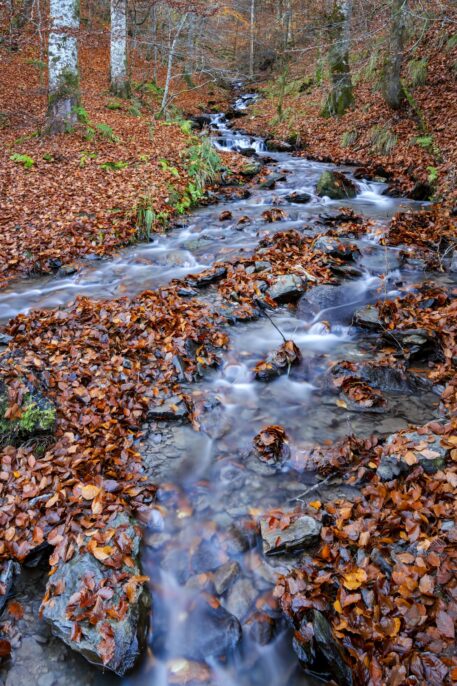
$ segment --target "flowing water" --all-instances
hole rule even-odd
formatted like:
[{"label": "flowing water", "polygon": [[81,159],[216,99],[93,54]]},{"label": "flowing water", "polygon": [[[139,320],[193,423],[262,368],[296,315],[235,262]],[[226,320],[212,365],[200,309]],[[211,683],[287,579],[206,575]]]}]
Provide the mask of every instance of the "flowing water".
[{"label": "flowing water", "polygon": [[[400,272],[397,250],[379,246],[379,232],[395,212],[418,203],[385,197],[383,183],[359,182],[359,195],[343,204],[374,222],[373,231],[357,242],[361,255],[357,264],[362,276],[342,283],[337,297],[321,306],[301,304],[294,310],[280,307],[273,316],[276,329],[268,318],[231,328],[231,345],[218,369],[187,390],[203,408],[200,434],[185,425],[160,423],[151,425],[141,447],[148,472],[161,484],[156,515],[145,538],[143,564],[151,579],[153,605],[150,648],[138,672],[124,680],[128,686],[165,686],[183,683],[207,683],[219,686],[295,686],[319,683],[299,670],[292,648],[290,633],[270,595],[276,577],[298,559],[266,558],[250,526],[250,514],[295,507],[297,498],[316,478],[303,470],[303,456],[312,442],[333,442],[351,432],[366,436],[375,431],[386,434],[403,428],[409,423],[429,420],[438,402],[437,396],[388,394],[389,410],[383,414],[349,412],[337,406],[323,379],[332,361],[373,359],[375,355],[374,335],[362,334],[351,326],[353,312],[362,305],[396,293],[398,288],[424,278],[424,274]],[[153,288],[178,277],[204,270],[217,260],[252,251],[264,235],[289,228],[313,234],[324,230],[318,216],[338,208],[342,203],[316,197],[316,183],[323,170],[336,167],[285,154],[266,152],[263,140],[235,131],[223,115],[212,115],[212,136],[217,149],[253,151],[261,158],[269,157],[268,167],[285,177],[272,191],[252,188],[250,196],[196,209],[181,226],[147,244],[140,244],[121,252],[115,259],[83,262],[78,274],[19,283],[0,293],[0,320],[34,309],[67,305],[76,295],[111,298]],[[262,427],[272,424],[285,426],[293,450],[289,463],[279,472],[256,459],[250,452],[253,438]],[[278,329],[300,347],[303,360],[290,374],[266,385],[254,380],[252,368],[283,341]],[[288,217],[280,223],[267,224],[260,215],[272,205],[285,209]],[[351,490],[335,483],[312,493],[324,499],[343,493],[350,498]],[[307,205],[288,203],[284,197],[293,191],[304,191],[313,197]],[[223,564],[225,573],[217,572],[220,608],[207,599],[214,593],[213,575]],[[221,210],[229,210],[234,218],[228,222],[218,221]],[[244,96],[235,106],[244,110],[254,96]],[[238,219],[247,215],[251,221],[239,228]],[[237,643],[239,627],[235,616],[243,627],[242,639]]]}]

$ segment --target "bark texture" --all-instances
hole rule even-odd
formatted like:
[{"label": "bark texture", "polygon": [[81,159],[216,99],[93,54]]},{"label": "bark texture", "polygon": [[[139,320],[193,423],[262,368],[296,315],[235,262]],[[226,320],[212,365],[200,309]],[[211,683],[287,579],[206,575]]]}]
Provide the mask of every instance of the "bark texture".
[{"label": "bark texture", "polygon": [[127,55],[127,4],[126,0],[111,0],[110,8],[111,12],[110,58],[110,73],[111,91],[119,97],[126,98],[130,97],[130,84],[128,76]]},{"label": "bark texture", "polygon": [[353,87],[349,63],[349,55],[351,34],[352,0],[335,0],[329,24],[329,31],[331,42],[329,53],[329,64],[332,82],[332,88],[325,105],[323,115],[328,116],[341,116],[354,104]]},{"label": "bark texture", "polygon": [[51,27],[48,45],[48,130],[52,133],[64,132],[77,121],[77,113],[76,109],[79,103],[79,81],[77,32],[79,28],[79,0],[50,0],[50,9]]},{"label": "bark texture", "polygon": [[405,21],[407,5],[407,0],[392,0],[392,9],[390,34],[388,54],[387,53],[384,69],[383,90],[385,99],[387,103],[392,109],[397,110],[401,108],[405,99],[405,95],[401,80],[401,73],[403,62],[405,27]]}]

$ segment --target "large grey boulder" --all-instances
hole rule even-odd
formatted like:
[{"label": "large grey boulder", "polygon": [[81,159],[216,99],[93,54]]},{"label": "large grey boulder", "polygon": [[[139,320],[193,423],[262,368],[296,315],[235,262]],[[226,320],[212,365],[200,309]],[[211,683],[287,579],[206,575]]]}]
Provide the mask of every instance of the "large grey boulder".
[{"label": "large grey boulder", "polygon": [[260,522],[263,547],[264,553],[268,555],[287,553],[297,550],[301,550],[306,547],[312,545],[318,541],[322,527],[322,524],[314,518],[307,515],[302,515],[287,527],[282,529],[278,526],[269,527],[270,517],[265,515]]},{"label": "large grey boulder", "polygon": [[378,308],[374,305],[367,305],[354,312],[354,324],[360,327],[378,331],[383,330],[384,326],[380,316]]},{"label": "large grey boulder", "polygon": [[331,199],[340,200],[357,197],[357,185],[340,172],[330,171],[324,171],[317,183],[317,194],[322,197],[326,196]]},{"label": "large grey boulder", "polygon": [[289,275],[280,275],[275,278],[272,284],[267,291],[268,295],[279,303],[295,302],[305,290],[305,282],[303,278],[297,275],[291,274]]},{"label": "large grey boulder", "polygon": [[[48,582],[46,595],[42,607],[44,619],[50,623],[52,633],[89,661],[122,676],[132,668],[144,648],[148,626],[150,602],[148,593],[141,580],[142,573],[139,559],[140,535],[138,530],[124,513],[108,523],[104,532],[111,528],[113,533],[109,540],[108,546],[127,558],[128,547],[131,567],[124,561],[120,569],[107,566],[85,548],[91,539],[86,539],[85,544],[68,562],[60,562]],[[106,551],[102,544],[98,557],[103,558]],[[112,558],[106,560],[108,565]]]}]

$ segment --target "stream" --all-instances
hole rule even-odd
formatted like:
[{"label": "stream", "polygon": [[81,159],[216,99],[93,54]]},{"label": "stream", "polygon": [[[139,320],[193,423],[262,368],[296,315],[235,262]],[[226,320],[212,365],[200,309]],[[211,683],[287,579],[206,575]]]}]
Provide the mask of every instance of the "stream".
[{"label": "stream", "polygon": [[[266,557],[250,525],[253,515],[274,508],[291,509],[306,488],[316,483],[315,476],[303,470],[303,455],[312,443],[333,442],[352,432],[360,436],[388,434],[431,419],[440,399],[432,393],[416,394],[386,393],[389,408],[385,413],[349,412],[339,406],[321,381],[333,360],[375,360],[375,336],[352,327],[353,313],[363,305],[398,293],[398,289],[428,278],[423,272],[401,271],[398,249],[379,246],[379,235],[392,216],[401,209],[421,206],[417,202],[384,196],[385,184],[357,180],[360,192],[355,199],[342,202],[316,197],[316,183],[323,171],[336,166],[266,151],[264,141],[233,129],[223,114],[212,115],[211,134],[215,147],[222,150],[254,150],[259,159],[268,158],[268,167],[284,177],[272,191],[252,186],[246,199],[223,199],[216,205],[198,208],[168,235],[156,236],[150,242],[125,249],[111,260],[85,260],[77,274],[18,282],[0,293],[0,322],[4,322],[22,311],[67,306],[77,295],[108,298],[134,294],[208,268],[217,260],[251,252],[265,235],[292,228],[312,235],[326,230],[321,220],[343,205],[374,222],[373,231],[356,241],[361,254],[356,263],[360,277],[342,282],[333,300],[299,303],[298,308],[279,307],[272,317],[277,328],[266,318],[232,327],[230,349],[224,354],[221,366],[187,389],[195,403],[204,406],[199,434],[185,424],[158,421],[149,425],[140,448],[147,471],[159,484],[157,517],[144,538],[143,569],[151,578],[153,605],[150,649],[136,672],[122,681],[125,686],[170,686],[174,684],[209,684],[216,686],[311,686],[323,682],[302,672],[292,648],[291,634],[271,596],[276,577],[298,563],[299,556]],[[280,472],[250,455],[253,437],[266,425],[283,425],[293,447],[289,462]],[[254,381],[253,366],[283,342],[278,329],[300,347],[303,361],[287,375],[267,384]],[[350,498],[354,489],[332,482],[313,492],[311,498],[330,499],[342,494]],[[70,684],[119,683],[114,677],[103,676],[87,665],[87,681],[67,677]],[[274,205],[288,212],[286,220],[267,224],[261,214]],[[310,193],[312,201],[303,205],[286,201],[285,196],[294,191]],[[256,96],[243,96],[234,107],[243,111]],[[222,210],[233,213],[230,222],[218,220]],[[206,601],[210,594],[218,596],[220,606]],[[351,167],[337,167],[352,179]],[[251,222],[238,226],[240,217],[248,216]]]}]

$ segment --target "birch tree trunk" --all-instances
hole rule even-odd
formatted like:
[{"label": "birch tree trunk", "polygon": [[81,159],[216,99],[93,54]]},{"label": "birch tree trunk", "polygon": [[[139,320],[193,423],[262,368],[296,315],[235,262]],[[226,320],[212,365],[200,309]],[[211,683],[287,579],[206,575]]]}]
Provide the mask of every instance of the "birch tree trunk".
[{"label": "birch tree trunk", "polygon": [[110,72],[111,90],[116,96],[127,99],[130,95],[130,85],[128,76],[127,61],[127,0],[111,0],[110,8],[111,12],[110,56]]},{"label": "birch tree trunk", "polygon": [[386,57],[384,69],[383,87],[384,97],[387,103],[392,109],[396,110],[400,109],[403,103],[405,95],[401,81],[401,72],[403,61],[405,26],[405,20],[407,5],[407,0],[392,0],[391,17],[391,23],[388,53]]},{"label": "birch tree trunk", "polygon": [[254,69],[255,47],[255,0],[251,0],[250,11],[250,46],[249,69],[249,77],[252,79],[254,76]]},{"label": "birch tree trunk", "polygon": [[329,33],[332,40],[328,57],[332,82],[332,88],[323,111],[324,116],[339,116],[345,113],[354,103],[353,88],[349,62],[349,55],[351,35],[352,0],[335,0],[332,13],[330,17]]},{"label": "birch tree trunk", "polygon": [[50,0],[50,18],[51,26],[48,44],[48,102],[47,127],[50,133],[64,132],[77,122],[77,108],[80,99],[79,84],[78,57],[77,32],[79,28],[79,0]]}]

